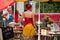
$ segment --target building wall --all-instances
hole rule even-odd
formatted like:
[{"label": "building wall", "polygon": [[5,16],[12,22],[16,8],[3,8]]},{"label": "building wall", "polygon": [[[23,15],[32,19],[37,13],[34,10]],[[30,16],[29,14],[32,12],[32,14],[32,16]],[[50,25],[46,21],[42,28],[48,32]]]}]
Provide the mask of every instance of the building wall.
[{"label": "building wall", "polygon": [[24,12],[24,2],[17,2],[17,10],[20,12]]},{"label": "building wall", "polygon": [[[17,2],[17,10],[19,10],[19,12],[24,12],[24,5],[25,7],[24,2]],[[32,10],[35,14],[35,2],[33,2],[33,5]]]}]

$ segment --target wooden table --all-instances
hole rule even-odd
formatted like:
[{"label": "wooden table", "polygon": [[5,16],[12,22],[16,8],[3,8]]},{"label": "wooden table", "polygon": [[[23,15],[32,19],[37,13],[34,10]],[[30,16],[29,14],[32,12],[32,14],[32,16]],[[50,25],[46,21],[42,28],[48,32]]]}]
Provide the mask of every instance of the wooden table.
[{"label": "wooden table", "polygon": [[[42,35],[40,36],[41,40],[58,40],[57,36],[58,37],[60,37],[60,34],[50,34],[48,35]],[[60,40],[60,39],[59,38],[59,40]]]},{"label": "wooden table", "polygon": [[50,37],[50,35],[41,35],[40,38],[42,40],[53,40],[53,37]]},{"label": "wooden table", "polygon": [[[50,34],[52,38],[53,35],[54,39],[54,40],[58,40],[57,36],[60,36],[60,34]],[[60,39],[59,38],[59,40],[60,40]]]},{"label": "wooden table", "polygon": [[41,31],[40,35],[41,34],[40,36],[41,40],[50,40],[51,39],[50,35],[48,35],[49,30],[50,32],[50,28],[48,27],[41,27],[40,33]]}]

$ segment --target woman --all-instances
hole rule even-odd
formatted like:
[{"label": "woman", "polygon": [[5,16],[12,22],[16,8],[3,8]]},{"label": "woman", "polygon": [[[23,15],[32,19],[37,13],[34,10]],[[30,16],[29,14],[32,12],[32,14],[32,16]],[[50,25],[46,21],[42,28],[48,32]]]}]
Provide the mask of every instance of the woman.
[{"label": "woman", "polygon": [[34,24],[34,13],[32,11],[32,5],[30,4],[28,4],[26,10],[23,14],[24,22],[23,35],[25,38],[25,40],[34,40],[31,38],[35,35]]},{"label": "woman", "polygon": [[8,6],[8,8],[4,10],[2,15],[5,19],[5,26],[6,26],[11,22],[13,22],[12,10],[12,7],[10,6]]}]

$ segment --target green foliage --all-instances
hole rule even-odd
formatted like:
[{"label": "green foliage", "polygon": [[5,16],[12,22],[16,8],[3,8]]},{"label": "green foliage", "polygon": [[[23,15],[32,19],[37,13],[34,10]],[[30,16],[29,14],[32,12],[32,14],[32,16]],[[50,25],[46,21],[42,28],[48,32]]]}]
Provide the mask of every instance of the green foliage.
[{"label": "green foliage", "polygon": [[40,2],[40,12],[43,13],[60,13],[60,4],[59,6],[60,2],[54,2],[51,4],[50,4],[47,2]]},{"label": "green foliage", "polygon": [[39,2],[36,3],[36,8],[39,8]]}]

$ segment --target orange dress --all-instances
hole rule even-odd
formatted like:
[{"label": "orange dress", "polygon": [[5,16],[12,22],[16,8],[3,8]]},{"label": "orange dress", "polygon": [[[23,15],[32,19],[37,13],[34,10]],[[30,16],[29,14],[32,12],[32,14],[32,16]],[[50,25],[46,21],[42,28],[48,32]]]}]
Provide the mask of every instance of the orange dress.
[{"label": "orange dress", "polygon": [[35,34],[35,32],[33,24],[33,19],[31,18],[25,18],[23,31],[23,35],[26,36],[34,36]]}]

